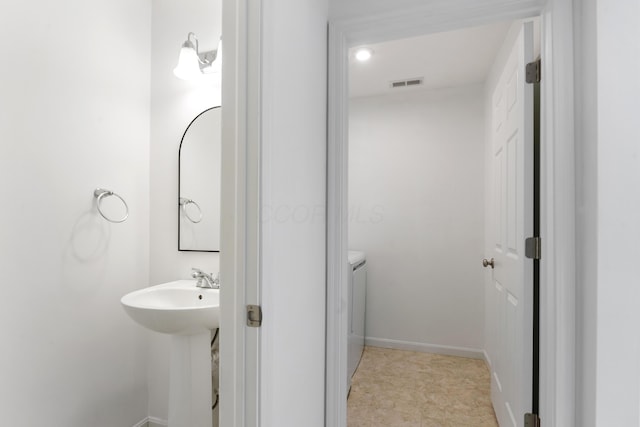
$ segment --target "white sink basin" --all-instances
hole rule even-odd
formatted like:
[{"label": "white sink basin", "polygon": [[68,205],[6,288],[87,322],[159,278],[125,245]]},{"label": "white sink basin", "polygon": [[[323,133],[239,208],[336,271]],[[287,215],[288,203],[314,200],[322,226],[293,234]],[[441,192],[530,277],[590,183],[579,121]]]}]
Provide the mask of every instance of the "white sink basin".
[{"label": "white sink basin", "polygon": [[167,334],[182,335],[197,335],[219,327],[219,289],[197,288],[195,280],[179,280],[134,291],[122,297],[121,302],[128,315],[139,324],[151,330]]}]

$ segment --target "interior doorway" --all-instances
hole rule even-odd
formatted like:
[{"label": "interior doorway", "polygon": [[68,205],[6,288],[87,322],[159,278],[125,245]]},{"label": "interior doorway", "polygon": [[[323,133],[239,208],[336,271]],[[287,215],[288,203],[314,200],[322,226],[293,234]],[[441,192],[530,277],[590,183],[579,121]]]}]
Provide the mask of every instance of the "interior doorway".
[{"label": "interior doorway", "polygon": [[[479,261],[492,250],[490,228],[484,229],[485,216],[493,216],[491,150],[492,127],[499,115],[491,109],[493,92],[521,22],[507,21],[453,31],[353,47],[349,55],[349,197],[348,235],[349,249],[358,250],[367,262],[366,305],[357,280],[350,280],[348,294],[348,377],[356,391],[349,395],[349,426],[366,421],[387,425],[398,419],[459,424],[472,421],[485,425],[495,422],[489,399],[491,393],[496,401],[505,400],[497,390],[502,388],[497,370],[487,371],[492,359],[497,360],[495,342],[508,342],[507,338],[495,339],[494,316],[484,310],[511,312],[493,304],[495,284]],[[369,346],[356,375],[352,375],[359,358],[358,338]],[[447,378],[443,369],[434,377],[423,373],[439,371],[445,361],[445,366],[460,366]],[[508,409],[499,414],[505,426],[512,399],[493,404]],[[539,19],[528,23],[531,38],[539,39]],[[530,379],[522,385],[522,401],[530,402]],[[395,360],[381,372],[375,358]],[[467,414],[459,399],[478,403]],[[511,343],[519,351],[531,351],[531,345]],[[527,344],[531,339],[531,321],[524,334]],[[353,325],[366,324],[366,334]],[[431,360],[433,370],[420,364]],[[408,401],[393,401],[403,394]],[[405,359],[406,372],[398,369]],[[517,394],[509,382],[510,394]],[[475,363],[458,357],[477,359]]]},{"label": "interior doorway", "polygon": [[[329,39],[329,153],[328,176],[328,244],[327,389],[327,425],[343,426],[346,419],[346,391],[339,372],[346,372],[346,333],[348,320],[343,301],[347,301],[348,265],[344,262],[348,248],[348,231],[344,225],[348,219],[346,146],[341,142],[347,139],[348,86],[346,82],[348,49],[358,45],[467,27],[473,24],[484,24],[509,17],[521,18],[542,13],[542,68],[544,76],[541,87],[542,128],[541,133],[542,184],[541,195],[541,233],[547,240],[545,253],[549,256],[540,262],[541,292],[541,411],[550,425],[570,425],[573,418],[574,392],[572,371],[558,368],[567,365],[574,359],[574,351],[558,342],[559,337],[573,337],[574,325],[571,317],[560,313],[573,313],[573,303],[570,297],[574,285],[571,265],[561,265],[554,262],[558,249],[574,253],[572,237],[556,228],[561,224],[571,228],[573,219],[571,206],[557,204],[558,196],[572,198],[574,190],[572,182],[558,179],[573,170],[572,156],[573,152],[571,122],[563,120],[573,110],[572,97],[555,97],[557,80],[572,81],[572,68],[560,59],[572,54],[573,46],[565,28],[571,28],[571,11],[558,2],[550,1],[537,9],[515,7],[509,11],[489,5],[472,11],[465,9],[455,10],[454,6],[426,14],[427,6],[414,5],[413,14],[408,11],[401,16],[390,14],[380,14],[369,19],[336,23],[330,26]],[[558,141],[559,135],[567,135],[565,142]]]}]

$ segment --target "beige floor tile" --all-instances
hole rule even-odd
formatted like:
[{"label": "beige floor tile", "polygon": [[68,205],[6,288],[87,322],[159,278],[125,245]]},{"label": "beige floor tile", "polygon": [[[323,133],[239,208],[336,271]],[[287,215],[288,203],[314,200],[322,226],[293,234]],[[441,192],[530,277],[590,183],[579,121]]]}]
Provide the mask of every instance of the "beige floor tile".
[{"label": "beige floor tile", "polygon": [[471,426],[498,427],[490,400],[490,381],[489,372],[483,360],[416,352],[366,347],[360,364],[354,376],[348,402],[348,427],[466,427]]}]

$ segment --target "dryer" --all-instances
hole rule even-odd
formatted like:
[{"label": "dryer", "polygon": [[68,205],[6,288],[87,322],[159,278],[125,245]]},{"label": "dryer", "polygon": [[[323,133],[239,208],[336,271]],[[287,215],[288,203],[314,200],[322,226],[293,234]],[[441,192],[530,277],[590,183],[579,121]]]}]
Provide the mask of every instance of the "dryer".
[{"label": "dryer", "polygon": [[365,312],[367,269],[365,253],[358,251],[348,251],[348,259],[351,272],[348,285],[349,289],[348,314],[348,365],[347,390],[349,390],[351,385],[351,379],[355,372],[358,366],[364,349],[365,333]]}]

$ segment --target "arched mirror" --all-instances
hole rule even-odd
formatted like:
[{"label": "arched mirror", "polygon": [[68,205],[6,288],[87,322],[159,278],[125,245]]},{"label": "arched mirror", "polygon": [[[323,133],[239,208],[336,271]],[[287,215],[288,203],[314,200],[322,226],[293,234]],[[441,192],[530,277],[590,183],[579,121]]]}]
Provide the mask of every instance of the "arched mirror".
[{"label": "arched mirror", "polygon": [[212,107],[197,115],[186,128],[181,141],[179,151],[178,240],[178,250],[185,251],[220,252],[220,194],[221,172],[221,107]]}]

